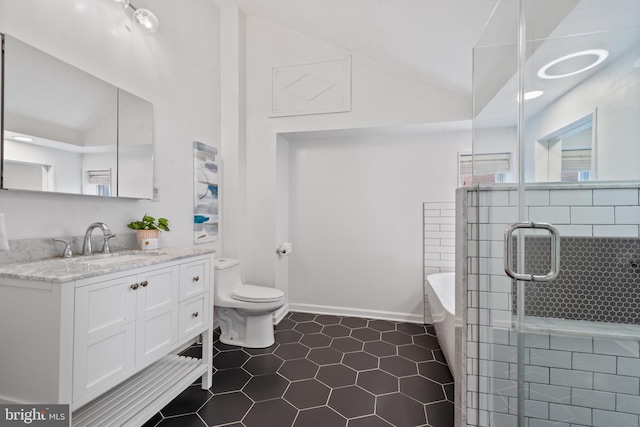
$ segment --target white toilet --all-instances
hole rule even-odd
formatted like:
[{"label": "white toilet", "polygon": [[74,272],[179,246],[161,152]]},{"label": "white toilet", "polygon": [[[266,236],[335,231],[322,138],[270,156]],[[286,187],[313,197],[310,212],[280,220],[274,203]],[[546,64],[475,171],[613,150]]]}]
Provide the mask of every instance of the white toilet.
[{"label": "white toilet", "polygon": [[215,259],[214,266],[214,304],[216,308],[221,330],[220,341],[225,344],[241,346],[251,348],[263,348],[271,346],[274,342],[272,313],[284,305],[284,291],[268,287],[243,284],[240,278],[239,260],[228,258]]}]

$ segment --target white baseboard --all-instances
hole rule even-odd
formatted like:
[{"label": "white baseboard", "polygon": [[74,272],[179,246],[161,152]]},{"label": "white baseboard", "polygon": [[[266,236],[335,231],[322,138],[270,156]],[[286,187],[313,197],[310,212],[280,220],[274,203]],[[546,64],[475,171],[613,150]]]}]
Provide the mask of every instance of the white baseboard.
[{"label": "white baseboard", "polygon": [[4,396],[0,396],[0,404],[5,405],[13,404],[14,405],[27,405],[31,404],[33,405],[34,404],[29,402],[23,401],[19,401],[8,399]]},{"label": "white baseboard", "polygon": [[284,306],[274,312],[272,316],[273,316],[273,324],[275,325],[279,324],[282,319],[289,313],[289,304],[285,304]]},{"label": "white baseboard", "polygon": [[[367,310],[351,308],[306,304],[300,304],[292,303],[286,304],[272,314],[273,324],[276,325],[290,312],[301,312],[315,314],[323,314],[384,320],[420,324],[424,324],[424,315],[372,310]],[[219,326],[216,317],[214,320],[214,328]]]},{"label": "white baseboard", "polygon": [[289,303],[287,311],[311,313],[314,314],[324,314],[356,317],[394,321],[420,324],[424,324],[424,314],[415,314],[392,312],[373,310],[367,310],[352,308],[327,306],[308,304],[299,304]]}]

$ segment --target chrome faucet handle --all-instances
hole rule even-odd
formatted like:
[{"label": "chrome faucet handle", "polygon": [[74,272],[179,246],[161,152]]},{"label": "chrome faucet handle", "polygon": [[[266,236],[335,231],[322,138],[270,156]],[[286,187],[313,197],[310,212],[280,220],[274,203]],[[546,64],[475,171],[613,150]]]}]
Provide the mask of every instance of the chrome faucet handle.
[{"label": "chrome faucet handle", "polygon": [[65,247],[63,251],[62,257],[65,258],[71,258],[73,255],[71,247],[71,243],[72,242],[61,239],[57,239],[53,238],[51,240],[56,242],[60,242],[65,244]]},{"label": "chrome faucet handle", "polygon": [[111,250],[109,244],[109,239],[110,239],[117,236],[114,234],[108,234],[110,235],[106,235],[105,234],[102,248],[102,252],[105,253],[111,253]]}]

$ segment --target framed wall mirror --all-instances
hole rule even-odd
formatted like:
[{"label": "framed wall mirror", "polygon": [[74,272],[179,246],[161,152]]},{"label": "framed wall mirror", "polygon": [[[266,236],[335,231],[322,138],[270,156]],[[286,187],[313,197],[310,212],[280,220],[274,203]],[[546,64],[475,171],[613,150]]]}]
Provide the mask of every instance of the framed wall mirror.
[{"label": "framed wall mirror", "polygon": [[152,104],[23,42],[6,34],[3,36],[2,75],[3,87],[2,112],[3,116],[0,175],[0,188],[10,190],[25,190],[110,197],[153,198],[153,159]]}]

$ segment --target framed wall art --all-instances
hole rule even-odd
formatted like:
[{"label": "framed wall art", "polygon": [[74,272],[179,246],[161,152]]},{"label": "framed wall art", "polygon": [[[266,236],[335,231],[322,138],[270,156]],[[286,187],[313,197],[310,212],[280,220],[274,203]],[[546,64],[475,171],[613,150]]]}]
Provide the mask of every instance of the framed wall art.
[{"label": "framed wall art", "polygon": [[219,220],[218,195],[218,149],[196,141],[193,144],[194,166],[194,243],[204,243],[216,241],[218,237]]}]

